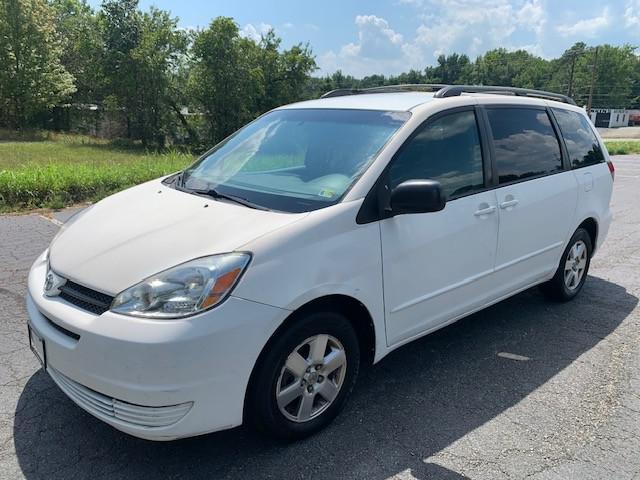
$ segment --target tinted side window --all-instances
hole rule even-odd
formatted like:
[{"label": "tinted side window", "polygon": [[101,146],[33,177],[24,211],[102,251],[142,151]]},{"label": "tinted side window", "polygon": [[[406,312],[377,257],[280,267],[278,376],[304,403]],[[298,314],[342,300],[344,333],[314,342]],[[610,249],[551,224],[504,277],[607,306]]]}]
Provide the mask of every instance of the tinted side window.
[{"label": "tinted side window", "polygon": [[482,155],[477,124],[474,111],[464,111],[446,115],[420,128],[417,134],[402,149],[390,168],[390,185],[392,189],[404,181],[412,179],[431,179],[439,181],[449,198],[469,193],[484,187]]},{"label": "tinted side window", "polygon": [[547,113],[543,110],[520,108],[491,108],[487,110],[492,131],[495,151],[495,156],[500,184],[507,183],[531,177],[543,175],[562,170],[561,152],[559,143]]},{"label": "tinted side window", "polygon": [[553,111],[565,141],[573,169],[604,162],[604,155],[600,145],[587,118],[583,115],[576,112],[554,108]]}]

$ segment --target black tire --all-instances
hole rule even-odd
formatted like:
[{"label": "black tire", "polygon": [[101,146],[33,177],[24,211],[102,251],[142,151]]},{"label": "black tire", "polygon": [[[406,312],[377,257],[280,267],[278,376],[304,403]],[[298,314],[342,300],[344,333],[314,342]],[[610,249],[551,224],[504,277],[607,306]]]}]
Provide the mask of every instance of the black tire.
[{"label": "black tire", "polygon": [[[593,249],[591,238],[588,232],[582,228],[578,228],[571,238],[561,258],[560,262],[553,278],[549,281],[541,285],[541,288],[547,297],[553,300],[563,302],[570,301],[578,295],[582,289],[587,277]],[[565,265],[569,259],[569,254],[578,242],[582,242],[586,248],[586,263],[580,282],[570,288],[565,281]]]},{"label": "black tire", "polygon": [[[349,320],[341,314],[333,312],[313,312],[295,319],[271,340],[258,360],[251,377],[245,404],[245,420],[260,432],[285,442],[304,438],[320,430],[330,423],[343,408],[355,384],[358,375],[360,362],[360,350],[357,336]],[[289,355],[304,342],[317,335],[328,335],[338,340],[343,347],[346,358],[346,365],[338,393],[328,407],[314,417],[301,423],[288,419],[278,406],[276,395],[278,383]],[[321,396],[318,401],[325,401]],[[318,382],[314,387],[320,386]]]}]

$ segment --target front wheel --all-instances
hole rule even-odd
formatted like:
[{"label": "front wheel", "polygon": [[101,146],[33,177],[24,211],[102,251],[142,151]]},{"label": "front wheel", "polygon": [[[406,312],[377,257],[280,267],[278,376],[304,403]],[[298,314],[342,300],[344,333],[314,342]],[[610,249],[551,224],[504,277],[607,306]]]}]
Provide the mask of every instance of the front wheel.
[{"label": "front wheel", "polygon": [[359,368],[360,356],[358,339],[350,322],[343,315],[332,312],[317,312],[300,317],[293,322],[270,343],[256,365],[249,387],[246,408],[246,417],[259,430],[282,440],[289,441],[305,437],[325,427],[342,409],[355,383]]},{"label": "front wheel", "polygon": [[579,228],[574,234],[568,244],[561,258],[560,263],[553,278],[548,282],[542,285],[543,292],[554,300],[563,301],[568,301],[576,297],[581,290],[587,277],[592,253],[592,244],[590,236],[586,230]]}]

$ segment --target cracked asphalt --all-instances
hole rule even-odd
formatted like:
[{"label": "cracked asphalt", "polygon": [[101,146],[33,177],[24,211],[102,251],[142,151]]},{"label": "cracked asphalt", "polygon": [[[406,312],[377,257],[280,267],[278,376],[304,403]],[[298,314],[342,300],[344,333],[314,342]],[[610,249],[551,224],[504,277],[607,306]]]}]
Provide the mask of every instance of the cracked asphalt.
[{"label": "cracked asphalt", "polygon": [[640,155],[614,158],[617,169],[613,205],[615,219],[606,243],[592,263],[590,276],[579,298],[568,304],[551,304],[534,288],[402,348],[363,374],[346,410],[328,429],[305,441],[285,446],[277,445],[243,428],[170,443],[153,443],[126,436],[83,412],[62,394],[43,371],[28,348],[24,300],[27,272],[33,260],[46,246],[70,212],[55,213],[55,222],[36,214],[0,217],[0,479],[248,478],[379,479],[626,479],[640,480],[640,186]]}]

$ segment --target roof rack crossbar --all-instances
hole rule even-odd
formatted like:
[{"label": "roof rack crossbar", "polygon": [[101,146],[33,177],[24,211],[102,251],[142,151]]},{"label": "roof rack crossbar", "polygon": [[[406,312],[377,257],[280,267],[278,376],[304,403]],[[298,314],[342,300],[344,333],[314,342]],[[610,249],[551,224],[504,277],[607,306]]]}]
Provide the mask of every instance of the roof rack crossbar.
[{"label": "roof rack crossbar", "polygon": [[342,88],[333,90],[324,94],[319,98],[328,98],[352,95],[374,93],[398,92],[407,91],[438,91],[449,86],[444,84],[399,84],[397,85],[388,85],[365,88]]},{"label": "roof rack crossbar", "polygon": [[552,100],[574,105],[576,105],[575,101],[571,98],[565,95],[552,92],[514,87],[496,86],[480,86],[458,85],[450,85],[444,87],[436,92],[434,98],[443,98],[459,96],[465,93],[484,93],[521,96]]}]

